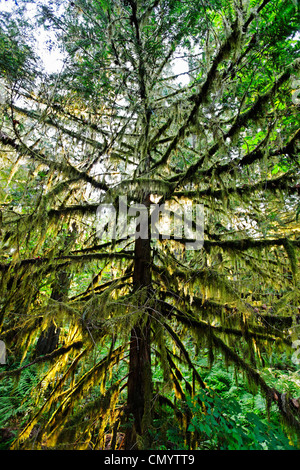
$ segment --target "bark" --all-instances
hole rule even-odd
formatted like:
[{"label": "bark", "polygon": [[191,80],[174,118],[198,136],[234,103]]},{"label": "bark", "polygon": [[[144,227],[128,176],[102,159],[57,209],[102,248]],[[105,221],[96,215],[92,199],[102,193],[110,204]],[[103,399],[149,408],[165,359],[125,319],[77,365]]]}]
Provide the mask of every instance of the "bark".
[{"label": "bark", "polygon": [[38,340],[36,347],[36,356],[46,355],[51,353],[58,347],[60,330],[55,324],[52,320],[51,324],[46,330],[42,331],[41,335]]},{"label": "bark", "polygon": [[[136,449],[140,448],[140,442],[137,442],[138,436],[142,436],[143,440],[147,439],[147,424],[151,418],[151,411],[150,411],[152,391],[151,362],[151,341],[150,337],[151,327],[151,318],[145,306],[149,305],[149,300],[151,280],[151,256],[150,235],[147,240],[137,238],[135,244],[135,255],[134,260],[135,264],[133,278],[134,291],[141,293],[138,297],[139,305],[145,314],[138,321],[131,332],[129,363],[128,392],[127,401],[127,416],[129,421],[133,420],[132,425],[128,426],[126,435],[125,444],[126,449]],[[149,206],[150,199],[145,197],[144,204]]]}]

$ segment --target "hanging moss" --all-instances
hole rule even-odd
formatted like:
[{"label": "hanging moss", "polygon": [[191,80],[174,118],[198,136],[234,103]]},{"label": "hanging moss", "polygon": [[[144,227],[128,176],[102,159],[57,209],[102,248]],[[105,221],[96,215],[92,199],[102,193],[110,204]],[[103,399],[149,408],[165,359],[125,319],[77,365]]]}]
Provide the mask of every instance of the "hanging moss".
[{"label": "hanging moss", "polygon": [[[133,2],[88,2],[80,14],[80,26],[71,5],[64,14],[44,12],[48,27],[60,23],[66,34],[61,45],[68,56],[62,71],[36,83],[21,79],[17,84],[4,80],[0,140],[1,149],[0,254],[0,313],[1,337],[6,343],[10,358],[9,368],[0,377],[18,377],[26,367],[35,367],[40,378],[39,388],[33,391],[36,407],[11,447],[104,448],[106,432],[110,431],[113,446],[125,417],[132,372],[130,360],[141,358],[140,344],[147,343],[164,379],[158,398],[178,415],[187,448],[191,443],[186,415],[178,410],[175,402],[206,387],[191,344],[210,367],[219,356],[242,372],[252,391],[262,390],[268,403],[277,403],[284,417],[297,427],[298,416],[279,391],[272,390],[260,376],[260,367],[273,346],[287,354],[297,330],[299,228],[295,219],[299,189],[298,138],[295,103],[291,97],[289,80],[300,67],[291,40],[296,31],[296,8],[291,4],[284,15],[280,5],[224,2],[208,6],[199,2],[156,2],[152,9]],[[203,249],[187,250],[188,237],[164,239],[163,233],[142,247],[141,239],[98,240],[95,220],[99,204],[111,203],[118,209],[118,198],[126,193],[128,209],[137,202],[158,203],[203,204],[205,211]],[[155,370],[148,353],[140,371],[145,386],[140,414],[126,428],[126,445],[149,447],[154,397],[152,382]],[[54,326],[61,330],[55,351],[36,358],[35,346],[45,338],[47,328]],[[172,61],[181,53],[190,68],[186,75],[173,76]],[[162,396],[166,383],[174,389],[175,403]],[[182,76],[190,78],[188,84],[179,83]],[[101,394],[88,398],[88,392]]]}]

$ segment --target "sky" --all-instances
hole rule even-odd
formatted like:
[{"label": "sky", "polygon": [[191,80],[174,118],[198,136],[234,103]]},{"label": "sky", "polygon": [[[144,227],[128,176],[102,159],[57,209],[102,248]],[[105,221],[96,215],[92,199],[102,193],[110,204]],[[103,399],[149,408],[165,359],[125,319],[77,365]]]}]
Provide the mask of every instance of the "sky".
[{"label": "sky", "polygon": [[[52,37],[50,31],[45,31],[41,28],[36,32],[37,46],[37,51],[43,63],[46,72],[49,73],[59,72],[63,67],[63,57],[61,53],[53,47],[50,52],[47,46],[47,40],[54,40],[54,34]],[[171,64],[175,74],[185,73],[176,79],[176,80],[184,86],[189,83],[188,69],[188,65],[186,61],[182,59],[177,59]],[[16,11],[19,7],[17,0],[0,0],[0,12],[9,12]],[[31,15],[34,16],[36,10],[36,6],[33,2],[28,8]]]},{"label": "sky", "polygon": [[[35,34],[37,42],[37,52],[41,59],[45,68],[46,72],[51,73],[57,72],[61,70],[63,66],[63,57],[61,53],[53,48],[50,52],[47,46],[47,40],[55,39],[53,34],[52,36],[50,31],[46,32],[41,27]],[[0,0],[0,12],[11,12],[16,11],[19,7],[17,0]],[[33,4],[27,7],[30,15],[34,16],[36,9],[36,5]]]}]

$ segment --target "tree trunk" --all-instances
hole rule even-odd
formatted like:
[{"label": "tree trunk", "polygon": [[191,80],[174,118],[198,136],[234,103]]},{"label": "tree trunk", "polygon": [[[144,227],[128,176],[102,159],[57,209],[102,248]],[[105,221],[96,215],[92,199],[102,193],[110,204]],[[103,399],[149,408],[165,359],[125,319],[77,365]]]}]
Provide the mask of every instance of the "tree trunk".
[{"label": "tree trunk", "polygon": [[48,354],[52,352],[58,347],[60,330],[55,324],[53,321],[52,321],[49,327],[41,333],[36,345],[35,354],[37,356]]},{"label": "tree trunk", "polygon": [[[151,364],[151,341],[150,336],[151,328],[150,313],[148,309],[151,280],[151,256],[150,235],[147,240],[137,238],[135,244],[135,265],[133,277],[134,291],[141,291],[138,299],[139,305],[145,314],[139,320],[131,332],[129,364],[128,390],[127,405],[127,415],[129,419],[133,420],[132,425],[128,426],[126,434],[125,449],[137,449],[141,446],[137,439],[140,435],[145,442],[147,432],[146,431],[151,416],[150,405],[151,407],[152,387]],[[146,201],[149,207],[149,197]]]},{"label": "tree trunk", "polygon": [[[54,351],[58,346],[59,340],[60,330],[52,320],[50,326],[46,330],[42,331],[41,335],[38,340],[35,351],[36,356],[48,354]],[[70,285],[71,279],[69,274],[62,270],[59,271],[55,280],[52,287],[51,299],[61,302],[66,298]]]}]

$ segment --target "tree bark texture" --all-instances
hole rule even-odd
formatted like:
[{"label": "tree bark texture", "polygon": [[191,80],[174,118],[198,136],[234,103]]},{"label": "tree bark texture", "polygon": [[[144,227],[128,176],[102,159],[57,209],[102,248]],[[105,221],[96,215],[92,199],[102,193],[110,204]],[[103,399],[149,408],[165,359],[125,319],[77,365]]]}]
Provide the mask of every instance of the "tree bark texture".
[{"label": "tree bark texture", "polygon": [[[52,320],[50,325],[47,329],[42,332],[37,342],[35,353],[37,357],[38,356],[47,354],[51,353],[58,347],[59,341],[60,330]],[[62,270],[58,272],[55,280],[52,287],[51,299],[56,301],[61,302],[67,297],[68,291],[70,285],[71,279],[68,273]]]},{"label": "tree bark texture", "polygon": [[[138,449],[140,446],[136,439],[139,436],[145,437],[145,430],[150,414],[151,397],[152,393],[151,360],[151,341],[150,336],[151,328],[150,313],[147,309],[149,297],[151,281],[151,256],[150,235],[147,240],[137,238],[135,242],[135,264],[133,278],[134,292],[140,291],[138,298],[139,305],[144,312],[131,332],[130,345],[128,386],[127,409],[128,416],[133,420],[132,426],[128,426],[125,445],[126,449]],[[150,200],[147,198],[144,204],[148,204]]]}]

